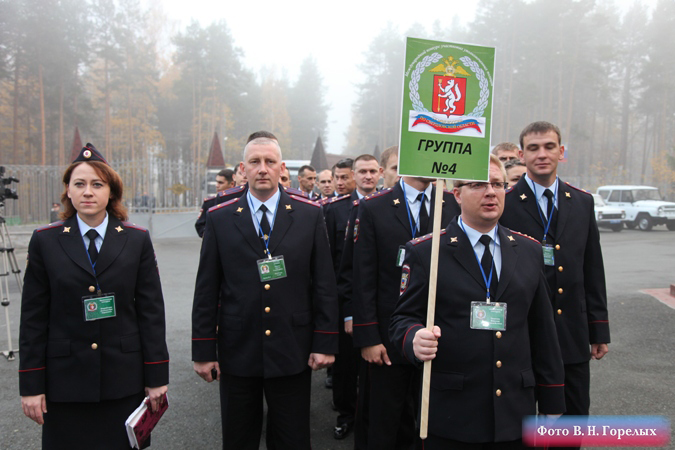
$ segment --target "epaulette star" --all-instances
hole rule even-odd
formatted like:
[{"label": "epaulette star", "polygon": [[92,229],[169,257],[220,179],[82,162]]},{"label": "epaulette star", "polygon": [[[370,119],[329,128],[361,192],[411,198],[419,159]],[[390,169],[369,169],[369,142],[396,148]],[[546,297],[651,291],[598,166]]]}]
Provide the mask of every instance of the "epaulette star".
[{"label": "epaulette star", "polygon": [[527,197],[526,194],[522,194],[520,197],[523,202]]},{"label": "epaulette star", "polygon": [[123,228],[120,226],[119,226],[115,228],[116,231],[121,232],[123,231]]},{"label": "epaulette star", "polygon": [[456,243],[458,242],[458,238],[456,237],[451,237],[450,240],[451,238],[451,243]]},{"label": "epaulette star", "polygon": [[509,235],[508,237],[509,241],[513,241],[512,242],[516,240],[512,237],[514,236]]},{"label": "epaulette star", "polygon": [[571,194],[569,192],[565,192],[565,194],[567,198],[571,198]]},{"label": "epaulette star", "polygon": [[63,231],[64,233],[68,233],[70,232],[70,228],[72,227],[64,227]]},{"label": "epaulette star", "polygon": [[398,205],[400,204],[400,200],[397,198],[398,199],[394,199],[393,203],[394,205]]},{"label": "epaulette star", "polygon": [[238,213],[241,213],[243,211],[243,207],[239,207],[237,210]]},{"label": "epaulette star", "polygon": [[293,207],[289,204],[288,204],[286,205],[285,206],[286,210],[291,210],[292,208]]}]

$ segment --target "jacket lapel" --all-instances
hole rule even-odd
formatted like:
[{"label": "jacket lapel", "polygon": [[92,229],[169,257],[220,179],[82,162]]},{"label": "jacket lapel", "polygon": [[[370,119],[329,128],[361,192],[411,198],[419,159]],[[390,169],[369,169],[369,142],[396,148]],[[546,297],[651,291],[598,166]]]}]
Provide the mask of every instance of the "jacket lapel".
[{"label": "jacket lapel", "polygon": [[255,226],[254,226],[249,203],[247,200],[247,195],[242,195],[236,203],[237,207],[234,212],[234,221],[235,225],[241,234],[257,254],[263,255],[264,245],[261,239],[256,232]]},{"label": "jacket lapel", "polygon": [[558,179],[558,209],[555,238],[555,241],[558,241],[563,231],[570,214],[571,209],[572,196],[575,194],[562,180]]},{"label": "jacket lapel", "polygon": [[121,221],[109,215],[108,225],[106,231],[105,237],[96,263],[96,273],[99,275],[108,268],[119,255],[123,249],[127,241],[128,237],[127,233],[123,226]]},{"label": "jacket lapel", "polygon": [[500,239],[500,247],[502,259],[501,264],[501,268],[496,295],[495,296],[495,301],[499,301],[500,297],[501,297],[513,276],[518,260],[517,243],[507,228],[499,226],[498,231]]},{"label": "jacket lapel", "polygon": [[85,249],[81,233],[78,226],[78,222],[75,215],[74,215],[65,221],[63,226],[59,235],[59,240],[60,244],[69,258],[75,262],[79,266],[93,276],[94,273]]},{"label": "jacket lapel", "polygon": [[454,250],[453,254],[456,259],[484,290],[485,284],[472,246],[467,236],[458,224],[457,220],[453,220],[446,230],[447,244]]},{"label": "jacket lapel", "polygon": [[412,239],[411,217],[409,217],[407,204],[406,202],[406,198],[401,187],[400,183],[397,182],[393,189],[391,204],[390,202],[391,207],[396,208],[395,214],[398,220],[401,224],[408,232]]},{"label": "jacket lapel", "polygon": [[293,222],[292,214],[294,210],[293,209],[290,198],[285,192],[280,191],[280,198],[270,237],[269,249],[272,254],[283,239]]}]

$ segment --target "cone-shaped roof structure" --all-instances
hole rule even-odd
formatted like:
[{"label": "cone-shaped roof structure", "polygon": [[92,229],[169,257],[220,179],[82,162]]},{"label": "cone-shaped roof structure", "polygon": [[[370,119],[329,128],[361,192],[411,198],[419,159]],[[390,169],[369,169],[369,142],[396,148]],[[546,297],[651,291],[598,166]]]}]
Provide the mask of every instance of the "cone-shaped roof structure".
[{"label": "cone-shaped roof structure", "polygon": [[320,135],[317,139],[313,152],[310,163],[311,166],[314,167],[317,173],[325,169],[329,169],[331,168],[328,163],[324,147]]},{"label": "cone-shaped roof structure", "polygon": [[68,165],[75,160],[79,155],[83,147],[82,140],[81,140],[78,127],[76,125],[74,132],[73,142],[71,148],[71,152],[70,157],[67,161]]},{"label": "cone-shaped roof structure", "polygon": [[379,163],[381,156],[381,152],[379,148],[379,145],[376,145],[372,155],[373,155]]},{"label": "cone-shaped roof structure", "polygon": [[214,132],[214,134],[207,161],[206,166],[208,168],[224,168],[225,164],[222,150],[217,132]]}]

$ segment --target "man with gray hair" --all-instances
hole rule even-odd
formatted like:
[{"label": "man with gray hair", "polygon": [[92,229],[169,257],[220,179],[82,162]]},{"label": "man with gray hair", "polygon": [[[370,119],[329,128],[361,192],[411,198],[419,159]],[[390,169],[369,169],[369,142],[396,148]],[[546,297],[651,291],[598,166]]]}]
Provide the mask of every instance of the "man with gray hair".
[{"label": "man with gray hair", "polygon": [[263,415],[263,393],[268,407],[268,448],[310,450],[309,420],[311,371],[332,365],[338,345],[337,295],[325,225],[320,206],[304,197],[287,194],[279,185],[280,174],[285,167],[278,141],[265,137],[252,140],[246,145],[241,169],[245,172],[249,186],[246,194],[212,208],[207,217],[195,289],[192,318],[192,356],[195,372],[207,382],[220,380],[221,416],[224,449],[253,449],[259,446]]}]

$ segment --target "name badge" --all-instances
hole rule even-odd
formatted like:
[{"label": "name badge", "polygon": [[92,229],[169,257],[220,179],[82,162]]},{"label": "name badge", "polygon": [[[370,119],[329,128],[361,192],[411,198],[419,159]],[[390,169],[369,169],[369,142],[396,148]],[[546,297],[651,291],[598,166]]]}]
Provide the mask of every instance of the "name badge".
[{"label": "name badge", "polygon": [[544,263],[547,266],[553,266],[555,265],[554,260],[554,249],[552,245],[544,244],[542,244]]},{"label": "name badge", "polygon": [[111,318],[116,316],[115,303],[115,298],[114,293],[108,293],[98,296],[87,296],[82,298],[83,302],[84,316],[85,321],[92,321]]},{"label": "name badge", "polygon": [[285,278],[287,274],[283,255],[277,257],[261,259],[257,261],[258,270],[261,282]]},{"label": "name badge", "polygon": [[471,304],[470,329],[487,330],[497,330],[502,331],[506,330],[506,323],[507,307],[506,303],[500,302],[492,303],[478,302],[473,301]]},{"label": "name badge", "polygon": [[399,246],[396,263],[396,267],[402,267],[405,259],[405,246]]}]

